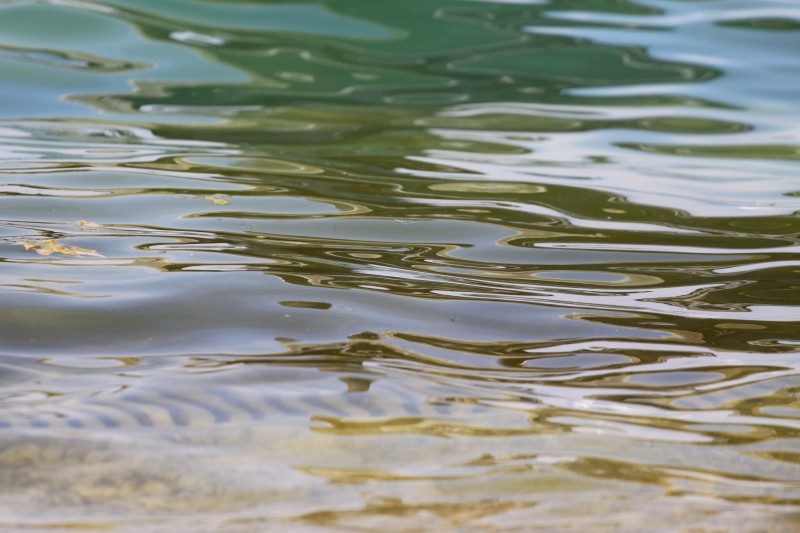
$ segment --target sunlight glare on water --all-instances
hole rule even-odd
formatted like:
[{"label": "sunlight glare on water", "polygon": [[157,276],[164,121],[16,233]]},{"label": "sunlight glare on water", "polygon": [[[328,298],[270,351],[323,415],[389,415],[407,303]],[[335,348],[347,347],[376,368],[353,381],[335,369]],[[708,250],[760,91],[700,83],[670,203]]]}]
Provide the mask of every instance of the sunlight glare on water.
[{"label": "sunlight glare on water", "polygon": [[13,531],[61,529],[131,531],[796,531],[800,526],[800,313],[800,4],[792,0],[406,0],[235,1],[205,0],[0,0],[0,298],[0,530]]}]

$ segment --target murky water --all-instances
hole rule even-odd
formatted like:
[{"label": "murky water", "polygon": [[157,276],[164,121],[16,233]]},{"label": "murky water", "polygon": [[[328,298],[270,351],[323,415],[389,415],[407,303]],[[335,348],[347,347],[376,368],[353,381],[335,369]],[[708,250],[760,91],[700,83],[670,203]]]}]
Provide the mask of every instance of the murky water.
[{"label": "murky water", "polygon": [[796,531],[800,526],[800,54],[800,4],[795,0],[598,0],[410,1],[0,0],[0,298],[0,529],[154,531]]}]

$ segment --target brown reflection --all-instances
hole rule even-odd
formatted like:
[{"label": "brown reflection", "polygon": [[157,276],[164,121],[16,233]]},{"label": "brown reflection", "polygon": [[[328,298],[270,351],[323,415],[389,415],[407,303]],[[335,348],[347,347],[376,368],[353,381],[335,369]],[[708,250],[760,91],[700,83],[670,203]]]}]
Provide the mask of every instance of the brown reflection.
[{"label": "brown reflection", "polygon": [[339,378],[346,384],[348,388],[347,393],[359,393],[368,392],[370,387],[374,380],[358,377],[353,377],[348,376]]},{"label": "brown reflection", "polygon": [[356,421],[341,420],[325,417],[313,417],[311,429],[315,432],[343,436],[406,434],[416,434],[443,437],[507,437],[542,434],[544,427],[513,428],[494,427],[498,420],[487,419],[486,423],[490,426],[482,426],[466,423],[448,422],[443,419],[439,420],[435,418],[399,418],[384,420]]},{"label": "brown reflection", "polygon": [[511,474],[529,471],[530,467],[526,465],[503,465],[489,468],[482,471],[454,474],[439,475],[435,474],[424,474],[418,475],[387,471],[376,468],[353,467],[349,468],[314,467],[300,467],[297,469],[311,475],[322,477],[334,484],[377,483],[425,481],[460,480],[477,478],[489,475],[496,475]]},{"label": "brown reflection", "polygon": [[30,292],[42,294],[46,294],[55,296],[75,298],[107,298],[111,295],[98,295],[86,294],[76,291],[69,291],[58,289],[40,284],[30,283],[32,284],[4,284],[0,285],[0,291],[7,292]]},{"label": "brown reflection", "polygon": [[405,501],[401,498],[389,497],[373,498],[362,508],[356,510],[322,511],[308,514],[302,517],[303,522],[324,527],[336,527],[360,529],[364,527],[371,529],[393,528],[397,526],[399,521],[410,527],[432,530],[443,528],[471,528],[477,521],[513,511],[522,511],[532,508],[537,503],[520,501],[502,501],[494,498],[476,501],[456,502],[433,502]]},{"label": "brown reflection", "polygon": [[741,321],[733,323],[723,319],[703,319],[692,317],[683,317],[643,314],[610,315],[593,313],[574,314],[577,319],[606,324],[637,328],[641,330],[663,332],[673,338],[675,343],[682,343],[696,347],[699,352],[706,348],[711,350],[754,351],[761,353],[794,352],[797,348],[792,344],[800,341],[800,337],[795,323],[788,317],[786,322],[760,322],[748,318],[746,313],[742,314]]},{"label": "brown reflection", "polygon": [[670,476],[663,471],[659,467],[591,457],[586,457],[562,464],[562,468],[584,475],[606,479],[629,480],[635,480],[640,483],[654,484],[664,487],[670,487]]}]

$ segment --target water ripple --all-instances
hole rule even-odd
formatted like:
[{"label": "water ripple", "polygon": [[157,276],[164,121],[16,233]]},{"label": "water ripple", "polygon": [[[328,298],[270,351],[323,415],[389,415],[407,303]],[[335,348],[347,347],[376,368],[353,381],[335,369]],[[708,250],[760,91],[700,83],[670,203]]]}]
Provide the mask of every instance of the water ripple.
[{"label": "water ripple", "polygon": [[166,520],[177,530],[278,527],[364,529],[545,529],[703,530],[794,531],[797,519],[800,341],[797,325],[800,213],[797,82],[798,9],[790,2],[507,0],[417,0],[411,5],[349,0],[298,3],[128,0],[20,0],[0,3],[0,97],[10,103],[0,114],[0,293],[4,300],[0,339],[0,528],[101,527],[158,531]]}]

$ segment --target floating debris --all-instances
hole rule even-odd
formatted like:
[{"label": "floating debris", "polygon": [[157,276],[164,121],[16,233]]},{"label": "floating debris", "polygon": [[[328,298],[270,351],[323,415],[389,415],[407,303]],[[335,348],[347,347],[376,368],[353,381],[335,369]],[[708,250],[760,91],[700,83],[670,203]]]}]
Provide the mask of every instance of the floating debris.
[{"label": "floating debris", "polygon": [[38,255],[48,256],[55,253],[72,256],[82,256],[105,257],[96,251],[75,246],[62,244],[52,238],[44,241],[38,242],[25,241],[18,243],[24,246],[26,250],[34,250]]},{"label": "floating debris", "polygon": [[220,194],[213,194],[209,195],[204,195],[202,198],[213,203],[217,205],[226,205],[230,203],[229,196]]},{"label": "floating debris", "polygon": [[225,194],[217,193],[205,195],[183,194],[177,194],[176,196],[180,198],[187,198],[202,199],[213,203],[219,205],[226,205],[231,203],[230,196]]}]

